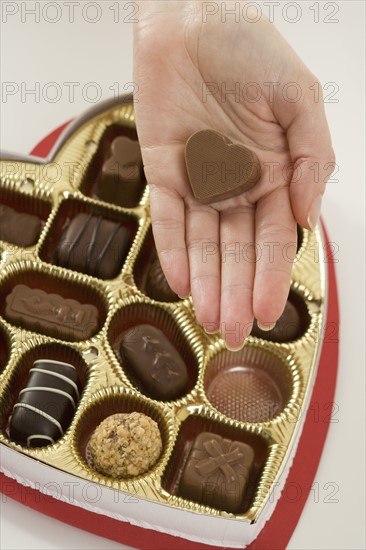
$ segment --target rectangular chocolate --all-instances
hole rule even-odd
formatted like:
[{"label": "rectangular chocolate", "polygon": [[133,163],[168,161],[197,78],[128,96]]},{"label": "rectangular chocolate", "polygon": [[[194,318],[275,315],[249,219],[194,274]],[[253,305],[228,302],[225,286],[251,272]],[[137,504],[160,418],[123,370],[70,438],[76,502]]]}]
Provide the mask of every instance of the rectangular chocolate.
[{"label": "rectangular chocolate", "polygon": [[90,214],[80,213],[71,220],[64,232],[57,247],[54,260],[57,265],[103,279],[111,279],[116,277],[121,269],[129,250],[130,233],[128,229],[121,224]]},{"label": "rectangular chocolate", "polygon": [[179,487],[179,495],[190,500],[221,510],[234,513],[239,513],[243,501],[254,459],[254,452],[251,446],[244,443],[227,439],[213,433],[203,432],[198,435],[194,442],[182,474]]},{"label": "rectangular chocolate", "polygon": [[88,304],[81,304],[75,300],[65,298],[56,294],[49,294],[39,289],[32,289],[25,285],[17,285],[7,297],[6,302],[5,315],[8,321],[32,331],[43,333],[49,336],[72,341],[81,341],[89,338],[98,331],[98,311],[95,306]]}]

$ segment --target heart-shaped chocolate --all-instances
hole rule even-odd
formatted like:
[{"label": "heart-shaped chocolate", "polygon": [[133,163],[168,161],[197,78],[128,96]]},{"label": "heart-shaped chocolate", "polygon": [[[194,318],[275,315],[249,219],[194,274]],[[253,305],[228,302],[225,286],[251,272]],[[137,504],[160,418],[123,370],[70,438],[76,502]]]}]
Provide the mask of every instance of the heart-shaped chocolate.
[{"label": "heart-shaped chocolate", "polygon": [[257,183],[261,175],[260,163],[255,153],[242,145],[233,144],[228,138],[213,130],[207,129],[195,133],[187,140],[185,155],[188,174],[194,197],[202,203],[210,203],[233,197],[250,189]]}]

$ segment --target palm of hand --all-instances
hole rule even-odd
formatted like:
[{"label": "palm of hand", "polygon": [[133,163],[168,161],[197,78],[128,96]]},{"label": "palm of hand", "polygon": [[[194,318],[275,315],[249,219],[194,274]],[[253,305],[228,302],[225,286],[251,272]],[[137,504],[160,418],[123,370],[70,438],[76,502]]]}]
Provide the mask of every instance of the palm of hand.
[{"label": "palm of hand", "polygon": [[[254,315],[263,323],[274,323],[283,311],[289,288],[292,262],[296,249],[296,224],[290,201],[291,159],[286,130],[297,113],[298,105],[271,95],[276,88],[263,84],[281,81],[290,82],[277,60],[291,72],[306,73],[300,60],[268,23],[261,34],[256,28],[240,29],[244,36],[239,40],[232,27],[217,20],[204,24],[199,16],[187,13],[183,26],[181,14],[173,14],[149,20],[138,31],[135,42],[135,71],[139,87],[136,104],[137,125],[144,158],[145,169],[151,192],[151,210],[154,234],[162,266],[172,288],[180,295],[192,294],[198,320],[210,331],[220,330],[231,348],[238,348],[250,331]],[[256,186],[245,194],[209,205],[201,205],[192,195],[184,163],[184,146],[190,134],[205,128],[212,128],[226,135],[234,142],[245,144],[254,150],[262,163],[262,178]],[[287,56],[289,63],[283,64],[283,55]]]}]

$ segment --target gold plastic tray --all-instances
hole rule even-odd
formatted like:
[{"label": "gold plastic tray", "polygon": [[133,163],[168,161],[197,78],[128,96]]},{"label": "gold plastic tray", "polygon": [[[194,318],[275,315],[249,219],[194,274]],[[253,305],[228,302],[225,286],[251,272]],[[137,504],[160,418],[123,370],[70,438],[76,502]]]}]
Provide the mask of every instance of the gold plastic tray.
[{"label": "gold plastic tray", "polygon": [[[138,206],[130,210],[105,203],[85,194],[85,174],[107,129],[112,126],[129,135],[135,131],[134,109],[131,101],[113,106],[83,121],[63,142],[53,159],[47,163],[4,159],[0,163],[1,181],[0,191],[17,204],[30,203],[34,211],[42,214],[45,224],[36,246],[24,249],[0,241],[1,262],[0,291],[1,300],[0,335],[2,343],[0,381],[1,424],[0,443],[57,469],[96,483],[155,502],[205,515],[229,517],[240,522],[256,522],[293,453],[309,398],[316,370],[321,338],[326,293],[322,237],[318,229],[313,233],[303,230],[301,243],[292,272],[292,289],[300,298],[308,314],[307,328],[301,338],[291,343],[273,343],[250,336],[244,348],[238,355],[228,352],[219,336],[208,336],[196,322],[191,299],[170,303],[159,303],[144,295],[135,282],[141,278],[141,255],[146,254],[151,238],[149,195],[146,189]],[[34,360],[47,357],[69,359],[80,370],[84,388],[82,397],[71,425],[64,436],[55,444],[42,448],[24,448],[11,441],[7,434],[9,415],[29,369]],[[237,516],[183,499],[179,496],[178,481],[189,446],[195,434],[206,429],[250,443],[256,451],[255,482],[243,512]],[[52,265],[48,260],[49,240],[59,216],[66,211],[75,212],[79,210],[104,213],[113,219],[126,215],[135,228],[135,237],[123,269],[115,280],[105,281]],[[4,317],[4,299],[14,284],[30,282],[35,275],[45,288],[56,281],[62,294],[62,285],[76,285],[98,305],[101,321],[99,333],[89,340],[75,343],[61,341],[14,326]],[[171,338],[187,361],[193,374],[193,381],[186,396],[174,402],[159,402],[151,399],[136,389],[126,373],[116,351],[116,342],[126,322],[141,318],[154,321],[169,332]],[[159,423],[163,440],[163,453],[155,467],[145,475],[127,480],[117,480],[101,475],[89,467],[84,449],[89,436],[100,420],[109,414],[131,410],[146,412]],[[245,410],[238,410],[229,388],[223,403],[216,407],[217,399],[211,384],[224,369],[241,361],[263,364],[266,373],[276,378],[284,405],[269,421],[263,414],[263,422],[247,422],[239,419],[249,417]],[[258,392],[257,399],[265,402],[265,397]]]}]

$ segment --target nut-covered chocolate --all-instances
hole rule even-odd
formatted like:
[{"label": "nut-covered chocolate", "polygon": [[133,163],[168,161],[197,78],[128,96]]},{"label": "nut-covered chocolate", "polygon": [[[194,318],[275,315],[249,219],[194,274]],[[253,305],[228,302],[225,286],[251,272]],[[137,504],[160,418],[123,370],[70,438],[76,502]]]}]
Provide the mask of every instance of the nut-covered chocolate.
[{"label": "nut-covered chocolate", "polygon": [[238,513],[242,504],[254,460],[254,450],[248,445],[238,441],[233,441],[213,433],[203,432],[197,436],[193,444],[182,474],[179,487],[179,495],[183,497],[208,506],[229,512]]},{"label": "nut-covered chocolate", "polygon": [[126,331],[123,336],[120,348],[121,357],[126,367],[143,391],[151,397],[165,401],[176,399],[185,393],[188,382],[187,366],[179,353],[161,330],[151,325],[138,325]]},{"label": "nut-covered chocolate", "polygon": [[126,478],[141,475],[153,467],[160,457],[162,450],[162,443],[160,431],[156,422],[145,414],[137,412],[130,413],[116,413],[103,420],[93,433],[88,443],[88,451],[92,465],[96,470],[105,475],[117,478]]},{"label": "nut-covered chocolate", "polygon": [[9,436],[14,441],[28,447],[38,447],[53,444],[62,437],[71,422],[79,400],[80,389],[78,377],[75,367],[70,364],[47,359],[43,359],[34,362],[33,366],[30,370],[28,380],[25,387],[20,391],[17,401],[13,409],[9,427]]}]

